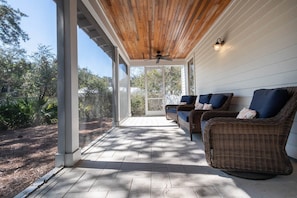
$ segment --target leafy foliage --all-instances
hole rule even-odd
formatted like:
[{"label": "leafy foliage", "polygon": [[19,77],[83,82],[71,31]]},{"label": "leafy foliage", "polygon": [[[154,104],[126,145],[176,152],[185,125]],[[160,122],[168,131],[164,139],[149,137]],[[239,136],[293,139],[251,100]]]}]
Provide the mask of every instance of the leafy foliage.
[{"label": "leafy foliage", "polygon": [[23,82],[24,82],[24,75],[29,71],[31,67],[31,63],[28,62],[25,58],[26,54],[25,50],[14,47],[9,47],[5,48],[0,48],[0,71],[1,69],[0,77],[1,93],[5,93],[10,94],[7,96],[16,96],[21,95]]},{"label": "leafy foliage", "polygon": [[51,124],[56,124],[58,121],[58,109],[57,102],[58,101],[54,100],[51,102],[47,102],[44,106],[43,104],[43,108],[41,110],[42,116],[44,120],[43,121],[44,123]]},{"label": "leafy foliage", "polygon": [[0,120],[0,124],[1,128],[5,129],[10,128],[10,129],[21,128],[25,127],[30,126],[33,121],[34,109],[34,101],[30,101],[26,99],[20,99],[16,101],[11,101],[7,99],[5,104],[0,105],[0,115],[1,119]]},{"label": "leafy foliage", "polygon": [[145,115],[145,98],[143,94],[135,94],[131,95],[131,112],[132,116],[141,116]]},{"label": "leafy foliage", "polygon": [[[26,59],[26,54],[25,50],[15,47],[0,48],[0,70],[4,72],[0,72],[0,84],[1,90],[0,98],[2,102],[0,104],[0,128],[5,129],[11,129],[47,123],[57,122],[57,106],[56,102],[57,82],[57,66],[55,56],[51,53],[49,48],[45,46],[39,46],[38,52],[34,53],[30,61]],[[54,98],[55,101],[49,102],[49,98]]]},{"label": "leafy foliage", "polygon": [[[56,57],[48,46],[39,45],[37,51],[30,58],[24,49],[21,49],[19,45],[21,40],[26,41],[30,38],[20,27],[20,20],[27,15],[19,11],[14,9],[7,4],[6,0],[0,0],[0,94],[0,129],[11,129],[35,125],[57,123],[58,116],[57,95],[57,61]],[[79,83],[79,89],[84,91],[80,94],[79,102],[80,118],[85,119],[91,119],[103,117],[112,117],[112,101],[111,78],[96,76],[86,69],[79,69],[78,73]]]},{"label": "leafy foliage", "polygon": [[13,45],[19,45],[21,38],[24,42],[25,41],[29,39],[28,35],[20,28],[20,21],[22,17],[26,17],[26,15],[19,10],[16,10],[9,6],[5,0],[0,0],[0,39],[4,44]]},{"label": "leafy foliage", "polygon": [[110,82],[111,79],[106,77],[100,77],[96,75],[92,74],[92,72],[85,68],[81,68],[78,73],[80,93],[79,94],[79,114],[81,119],[91,120],[96,118],[107,117],[112,117],[112,93],[109,87],[111,87]]},{"label": "leafy foliage", "polygon": [[8,98],[4,101],[3,99],[0,105],[0,128],[1,130],[21,128],[43,124],[50,124],[57,123],[57,101],[55,100],[43,101],[41,104],[39,98],[15,98],[17,99],[12,98]]},{"label": "leafy foliage", "polygon": [[170,67],[166,67],[164,76],[165,74],[166,83],[167,81],[165,88],[166,86],[166,92],[167,94],[180,96],[182,94],[181,87],[182,87],[181,83],[181,76],[180,67],[172,66]]},{"label": "leafy foliage", "polygon": [[50,50],[49,46],[40,45],[37,52],[33,54],[32,58],[33,60],[31,69],[26,74],[24,77],[25,81],[22,86],[22,90],[27,90],[24,94],[30,97],[37,97],[41,101],[48,97],[55,97],[57,90],[57,62],[55,57]]}]

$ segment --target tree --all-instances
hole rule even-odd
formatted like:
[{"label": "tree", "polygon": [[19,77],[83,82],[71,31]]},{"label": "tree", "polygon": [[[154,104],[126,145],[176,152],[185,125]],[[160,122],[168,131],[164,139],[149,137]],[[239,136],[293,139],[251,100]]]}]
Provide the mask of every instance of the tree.
[{"label": "tree", "polygon": [[0,76],[0,92],[3,93],[10,95],[18,96],[21,94],[22,90],[22,86],[24,82],[24,77],[26,73],[30,70],[31,66],[31,64],[27,61],[26,60],[26,53],[24,49],[16,48],[14,47],[10,48],[6,48],[4,49],[0,47],[0,71],[1,69]]},{"label": "tree", "polygon": [[79,86],[81,90],[79,101],[80,114],[80,118],[85,118],[89,120],[96,118],[105,117],[112,117],[112,93],[109,89],[110,78],[104,77],[100,77],[94,74],[86,68],[79,68],[78,72]]},{"label": "tree", "polygon": [[38,51],[33,54],[32,59],[32,66],[31,70],[27,72],[23,85],[24,95],[32,97],[38,97],[38,101],[44,101],[46,97],[55,97],[57,90],[57,61],[55,55],[53,54],[48,46],[40,45],[38,47]]},{"label": "tree", "polygon": [[178,96],[181,95],[182,92],[181,87],[182,87],[181,80],[181,70],[180,66],[173,66],[169,67],[165,67],[165,75],[166,83],[165,81],[166,89],[166,94],[174,95]]},{"label": "tree", "polygon": [[7,4],[6,0],[0,0],[0,39],[4,44],[13,45],[19,45],[20,43],[20,38],[24,41],[28,40],[29,38],[27,34],[20,28],[20,21],[22,17],[26,17],[28,15],[26,15],[19,10],[16,10]]},{"label": "tree", "polygon": [[[48,110],[49,106],[49,99],[56,97],[57,87],[57,61],[54,54],[53,54],[48,46],[40,45],[38,47],[38,51],[32,55],[31,65],[31,69],[27,71],[26,75],[24,77],[24,81],[22,87],[23,97],[28,98],[26,97],[35,98],[35,107],[34,105],[35,118],[34,120],[36,125],[44,122],[44,116],[50,115],[49,114]],[[50,112],[51,110],[53,114],[57,111],[55,105],[54,108],[50,108]],[[51,105],[55,104],[50,104]]]}]

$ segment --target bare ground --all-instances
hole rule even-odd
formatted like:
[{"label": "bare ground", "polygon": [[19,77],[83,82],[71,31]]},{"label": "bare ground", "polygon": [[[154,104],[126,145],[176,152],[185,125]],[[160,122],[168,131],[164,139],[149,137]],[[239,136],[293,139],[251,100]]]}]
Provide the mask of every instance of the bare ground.
[{"label": "bare ground", "polygon": [[[41,126],[33,127],[23,129],[4,131],[0,131],[0,197],[13,197],[26,188],[39,178],[54,168],[55,162],[55,155],[57,151],[57,125],[45,125]],[[111,119],[103,119],[99,121],[84,122],[80,124],[80,148],[85,146],[111,128]]]}]

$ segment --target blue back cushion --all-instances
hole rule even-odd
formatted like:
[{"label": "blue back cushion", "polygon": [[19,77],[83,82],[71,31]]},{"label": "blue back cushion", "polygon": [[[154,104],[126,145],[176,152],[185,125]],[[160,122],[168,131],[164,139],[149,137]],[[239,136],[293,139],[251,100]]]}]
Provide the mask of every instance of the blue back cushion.
[{"label": "blue back cushion", "polygon": [[212,104],[212,107],[215,109],[220,108],[225,102],[228,97],[222,94],[213,94],[210,99],[209,104]]},{"label": "blue back cushion", "polygon": [[196,100],[197,96],[191,95],[184,95],[183,97],[182,95],[181,102],[186,102],[188,104],[194,104]]},{"label": "blue back cushion", "polygon": [[275,116],[282,108],[286,103],[288,101],[289,97],[287,90],[283,89],[261,89],[254,91],[253,99],[252,100],[249,108],[255,110],[256,110],[258,119],[259,118],[267,118]]},{"label": "blue back cushion", "polygon": [[199,98],[199,103],[203,104],[207,103],[208,105],[211,95],[212,94],[206,94],[204,95],[200,95]]}]

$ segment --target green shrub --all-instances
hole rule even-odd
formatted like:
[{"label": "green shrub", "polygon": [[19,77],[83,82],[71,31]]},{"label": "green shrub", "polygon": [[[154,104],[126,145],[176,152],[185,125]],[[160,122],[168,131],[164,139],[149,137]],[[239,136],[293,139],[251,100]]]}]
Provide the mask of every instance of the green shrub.
[{"label": "green shrub", "polygon": [[145,97],[141,94],[135,94],[131,95],[131,112],[132,116],[141,116],[145,115]]},{"label": "green shrub", "polygon": [[0,130],[7,130],[8,128],[8,127],[7,123],[2,115],[0,115]]},{"label": "green shrub", "polygon": [[2,127],[1,128],[11,129],[20,128],[31,126],[34,116],[34,106],[35,106],[34,102],[30,101],[26,99],[19,99],[15,101],[7,99],[6,103],[2,103],[0,107],[0,116],[2,117],[0,122],[1,122]]},{"label": "green shrub", "polygon": [[51,124],[56,124],[58,121],[58,110],[57,101],[49,101],[45,104],[44,104],[41,110],[42,119],[44,123]]},{"label": "green shrub", "polygon": [[25,98],[21,99],[17,99],[7,98],[6,100],[2,100],[0,104],[0,130],[14,129],[40,125],[41,124],[53,124],[57,123],[58,118],[58,112],[57,101],[56,99],[46,100],[38,100],[37,98],[31,99]]}]

